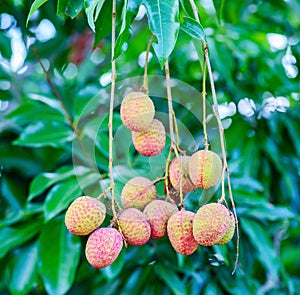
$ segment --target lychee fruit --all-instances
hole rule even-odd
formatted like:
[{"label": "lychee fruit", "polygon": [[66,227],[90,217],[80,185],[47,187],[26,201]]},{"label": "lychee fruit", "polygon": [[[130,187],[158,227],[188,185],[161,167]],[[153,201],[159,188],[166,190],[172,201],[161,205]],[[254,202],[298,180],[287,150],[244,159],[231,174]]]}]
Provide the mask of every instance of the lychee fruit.
[{"label": "lychee fruit", "polygon": [[145,156],[154,156],[158,154],[162,151],[165,146],[166,138],[166,134],[164,126],[160,120],[154,119],[151,124],[149,128],[145,131],[137,132],[132,132],[132,136],[133,144],[136,150],[141,154]]},{"label": "lychee fruit", "polygon": [[163,200],[154,200],[147,205],[143,211],[147,218],[150,224],[151,228],[151,237],[154,238],[160,238],[166,235],[167,231],[167,222],[171,215],[178,211],[177,207],[175,205]]},{"label": "lychee fruit", "polygon": [[151,230],[150,225],[147,219],[146,215],[139,210],[135,208],[128,208],[120,213],[118,217],[120,227],[123,235],[127,243],[136,246],[142,245],[148,242],[150,238],[151,234]]},{"label": "lychee fruit", "polygon": [[190,178],[195,186],[203,189],[207,189],[215,185],[219,180],[221,176],[222,172],[222,162],[219,156],[215,153],[211,151],[207,150],[200,150],[195,153],[190,157],[189,164],[189,174]]},{"label": "lychee fruit", "polygon": [[154,118],[155,108],[154,110],[154,105],[151,99],[147,95],[142,92],[131,92],[124,97],[122,101],[120,110],[121,118],[123,123],[129,130],[138,132],[147,130],[150,126]]},{"label": "lychee fruit", "polygon": [[144,209],[146,205],[157,198],[157,191],[155,186],[152,181],[144,177],[139,177],[139,176],[131,179],[126,183],[122,190],[121,195],[121,201],[122,205],[126,208],[132,208],[130,207],[136,208],[140,210]]},{"label": "lychee fruit", "polygon": [[188,156],[180,156],[179,158],[177,157],[173,159],[170,165],[169,170],[169,176],[172,186],[178,191],[180,191],[180,179],[181,177],[182,187],[182,192],[185,193],[192,191],[194,188],[194,186],[189,176],[189,163],[190,157]]},{"label": "lychee fruit", "polygon": [[217,245],[222,245],[228,243],[233,237],[235,230],[235,219],[232,213],[230,211],[230,225],[228,230],[224,236],[220,241],[215,244]]},{"label": "lychee fruit", "polygon": [[195,239],[193,235],[193,219],[195,214],[191,211],[187,211],[183,209],[183,210],[179,211],[171,216],[168,221],[167,226],[167,233],[171,244],[175,251],[181,254],[186,255],[190,255],[196,251],[198,244]]},{"label": "lychee fruit", "polygon": [[194,237],[198,244],[205,246],[211,246],[219,242],[225,235],[229,231],[231,221],[230,212],[225,206],[219,203],[211,203],[203,206],[198,210],[194,217],[193,222],[193,233]]},{"label": "lychee fruit", "polygon": [[74,200],[69,207],[65,215],[65,224],[68,230],[72,233],[78,235],[87,235],[93,231],[100,226],[103,222],[105,218],[106,214],[106,208],[104,204],[99,200],[95,198],[87,196],[81,196]]},{"label": "lychee fruit", "polygon": [[98,268],[104,268],[112,264],[117,258],[123,246],[123,241],[122,236],[119,231],[114,228],[99,228],[92,233],[89,237],[86,244],[85,252],[87,260],[93,267]]}]

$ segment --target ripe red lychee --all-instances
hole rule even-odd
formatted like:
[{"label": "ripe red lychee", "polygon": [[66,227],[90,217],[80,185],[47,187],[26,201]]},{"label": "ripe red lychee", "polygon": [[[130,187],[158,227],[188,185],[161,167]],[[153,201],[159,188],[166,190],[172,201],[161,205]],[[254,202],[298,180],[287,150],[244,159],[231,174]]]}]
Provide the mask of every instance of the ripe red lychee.
[{"label": "ripe red lychee", "polygon": [[146,215],[151,227],[151,237],[154,238],[160,238],[166,235],[167,231],[167,222],[171,215],[178,211],[177,207],[174,205],[166,201],[162,200],[154,200],[147,205],[144,210],[144,214]]},{"label": "ripe red lychee", "polygon": [[220,241],[215,244],[217,245],[222,245],[228,243],[233,237],[235,230],[235,219],[232,213],[230,211],[230,225],[228,230],[224,236]]},{"label": "ripe red lychee", "polygon": [[132,138],[135,149],[141,154],[145,156],[154,156],[160,153],[163,149],[165,145],[166,139],[166,134],[164,126],[159,120],[155,119],[154,119],[151,124],[149,128],[145,131],[139,132],[132,132]]},{"label": "ripe red lychee", "polygon": [[144,209],[146,205],[157,198],[157,191],[155,186],[152,181],[144,177],[134,177],[127,182],[123,188],[121,195],[121,201],[122,205],[126,208],[132,208],[130,207],[136,208],[140,210]]},{"label": "ripe red lychee", "polygon": [[231,213],[225,206],[219,203],[211,203],[203,206],[198,210],[194,217],[193,222],[193,233],[194,237],[198,244],[205,246],[211,246],[219,242],[225,235],[228,231],[230,227],[231,217],[230,218]]},{"label": "ripe red lychee", "polygon": [[219,180],[221,176],[222,172],[222,163],[220,157],[215,153],[211,151],[207,150],[200,150],[195,153],[190,157],[189,164],[189,175],[194,185],[198,187],[203,189],[207,189],[215,185]]},{"label": "ripe red lychee", "polygon": [[121,227],[122,233],[127,243],[136,246],[142,245],[148,242],[149,238],[150,240],[151,230],[150,225],[144,213],[139,210],[135,208],[128,208],[120,213],[118,218],[120,227]]},{"label": "ripe red lychee", "polygon": [[112,264],[117,258],[123,246],[123,241],[122,236],[119,231],[114,228],[99,228],[92,233],[89,237],[87,241],[85,251],[86,257],[88,261],[93,267],[98,268],[104,268]]},{"label": "ripe red lychee", "polygon": [[197,250],[198,244],[195,239],[193,235],[193,220],[195,213],[188,211],[184,210],[177,212],[170,217],[167,224],[167,231],[170,242],[175,251],[181,254],[186,255],[190,255]]},{"label": "ripe red lychee", "polygon": [[122,123],[130,130],[133,131],[138,131],[138,132],[147,130],[150,126],[154,118],[155,108],[154,110],[154,105],[151,99],[147,95],[142,92],[132,92],[127,94],[122,101],[120,111]]},{"label": "ripe red lychee", "polygon": [[93,231],[100,226],[103,222],[105,218],[106,214],[106,209],[104,204],[99,200],[95,198],[87,196],[83,196],[74,200],[69,207],[65,215],[65,224],[68,230],[72,233],[78,235],[87,235]]},{"label": "ripe red lychee", "polygon": [[182,192],[185,193],[192,191],[194,188],[194,186],[189,177],[189,161],[190,157],[188,156],[181,156],[178,158],[174,158],[171,163],[169,169],[169,176],[172,186],[178,191],[180,191],[180,177],[182,180]]}]

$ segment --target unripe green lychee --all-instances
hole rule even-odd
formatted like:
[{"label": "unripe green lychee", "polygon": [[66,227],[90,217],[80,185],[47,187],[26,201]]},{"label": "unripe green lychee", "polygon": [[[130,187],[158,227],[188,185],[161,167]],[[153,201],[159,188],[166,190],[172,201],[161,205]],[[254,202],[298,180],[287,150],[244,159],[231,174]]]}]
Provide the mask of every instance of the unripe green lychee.
[{"label": "unripe green lychee", "polygon": [[211,151],[207,150],[200,150],[195,153],[190,157],[189,164],[189,175],[194,185],[198,187],[203,189],[207,189],[215,185],[219,180],[221,176],[222,172],[222,163],[220,157],[215,153]]},{"label": "unripe green lychee", "polygon": [[193,233],[194,237],[198,244],[205,246],[211,246],[219,242],[225,235],[229,229],[230,225],[230,211],[223,205],[219,203],[211,203],[203,206],[198,210],[194,217],[193,222]]},{"label": "unripe green lychee", "polygon": [[141,154],[145,156],[153,156],[159,154],[163,149],[165,145],[166,139],[166,134],[164,126],[159,120],[155,119],[154,119],[151,124],[149,128],[145,131],[139,132],[132,132],[132,138],[135,149]]},{"label": "unripe green lychee", "polygon": [[78,235],[87,235],[93,231],[100,226],[103,222],[105,218],[106,214],[106,208],[104,204],[99,200],[95,198],[87,196],[83,196],[74,200],[69,207],[65,215],[65,224],[68,230],[72,233]]},{"label": "unripe green lychee", "polygon": [[169,169],[169,176],[172,186],[178,191],[180,191],[180,178],[182,178],[182,192],[185,193],[192,191],[194,188],[194,186],[189,177],[189,161],[190,157],[188,156],[181,156],[178,158],[174,158],[171,163]]},{"label": "unripe green lychee", "polygon": [[110,265],[115,261],[119,254],[123,246],[123,241],[122,236],[119,231],[114,228],[99,228],[92,233],[89,237],[87,241],[85,251],[86,257],[88,261],[93,267],[98,268],[104,268]]},{"label": "unripe green lychee", "polygon": [[148,242],[150,238],[151,234],[151,230],[150,225],[147,219],[146,215],[139,210],[135,208],[128,208],[120,213],[118,217],[120,228],[121,226],[122,233],[127,243],[136,246],[142,245]]},{"label": "unripe green lychee", "polygon": [[230,211],[230,225],[228,230],[224,236],[220,241],[215,244],[217,245],[222,245],[228,243],[233,237],[235,230],[235,219],[232,213]]},{"label": "unripe green lychee", "polygon": [[140,210],[144,209],[146,205],[157,198],[157,191],[155,185],[148,179],[144,177],[134,177],[127,182],[123,188],[121,195],[121,201],[122,205],[126,208],[136,208]]},{"label": "unripe green lychee", "polygon": [[175,251],[181,254],[186,255],[190,255],[197,250],[198,244],[195,239],[193,235],[193,219],[195,214],[193,212],[187,211],[184,209],[172,215],[169,219],[167,225],[167,231],[170,242]]},{"label": "unripe green lychee", "polygon": [[154,105],[151,99],[147,95],[142,92],[132,92],[127,94],[122,101],[120,111],[122,123],[130,130],[133,131],[143,131],[147,130],[150,126],[154,118],[155,108],[154,110]]},{"label": "unripe green lychee", "polygon": [[177,207],[174,205],[166,201],[162,200],[154,200],[147,205],[144,210],[144,214],[145,214],[150,224],[151,228],[151,237],[154,238],[160,238],[166,235],[167,231],[167,222],[171,215],[178,211]]}]

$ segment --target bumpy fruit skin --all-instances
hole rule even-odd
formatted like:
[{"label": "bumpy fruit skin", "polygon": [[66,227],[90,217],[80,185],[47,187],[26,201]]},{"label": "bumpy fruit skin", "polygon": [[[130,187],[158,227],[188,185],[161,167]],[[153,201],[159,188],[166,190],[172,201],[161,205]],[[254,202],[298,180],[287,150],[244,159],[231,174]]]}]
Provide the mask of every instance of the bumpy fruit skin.
[{"label": "bumpy fruit skin", "polygon": [[172,186],[178,191],[180,191],[180,179],[182,173],[182,192],[185,193],[192,191],[194,188],[194,186],[189,177],[189,163],[190,157],[188,156],[181,156],[178,158],[174,158],[171,163],[169,169],[169,176]]},{"label": "bumpy fruit skin", "polygon": [[110,265],[115,261],[119,254],[123,246],[123,241],[122,236],[116,229],[112,228],[99,228],[90,235],[87,241],[85,251],[86,257],[88,261],[93,267],[98,268],[104,268]]},{"label": "bumpy fruit skin", "polygon": [[219,180],[221,176],[222,170],[222,162],[219,156],[215,153],[211,151],[207,150],[200,150],[195,153],[190,157],[189,164],[189,172],[190,178],[195,186],[203,189],[207,189],[215,185]]},{"label": "bumpy fruit skin", "polygon": [[235,219],[232,213],[230,211],[230,225],[228,230],[224,236],[220,241],[216,243],[216,245],[220,245],[227,244],[233,237],[235,230]]},{"label": "bumpy fruit skin", "polygon": [[144,209],[146,205],[157,198],[157,191],[155,185],[148,179],[144,177],[134,177],[127,182],[123,188],[121,195],[121,202],[124,208],[136,208],[140,210]]},{"label": "bumpy fruit skin", "polygon": [[120,110],[121,118],[123,123],[129,130],[138,132],[147,130],[150,126],[154,118],[155,111],[153,102],[147,95],[142,92],[132,92],[127,94],[122,101]]},{"label": "bumpy fruit skin", "polygon": [[145,131],[139,132],[132,132],[132,138],[135,149],[141,154],[145,156],[154,156],[158,154],[162,151],[165,146],[166,138],[166,134],[164,126],[159,120],[155,119],[154,119],[151,124],[149,128]]},{"label": "bumpy fruit skin", "polygon": [[93,231],[102,224],[105,218],[106,214],[106,210],[105,206],[102,202],[95,198],[87,196],[83,196],[74,200],[69,207],[65,215],[65,224],[68,230],[72,233],[78,235],[87,235]]},{"label": "bumpy fruit skin", "polygon": [[120,213],[118,218],[120,227],[121,227],[122,233],[127,243],[135,246],[139,246],[144,244],[148,242],[150,238],[151,234],[151,230],[150,225],[144,213],[139,210],[135,208],[128,208]]},{"label": "bumpy fruit skin", "polygon": [[154,200],[145,207],[144,212],[150,224],[151,230],[151,237],[154,238],[160,238],[166,235],[167,231],[167,222],[171,215],[178,211],[177,207],[174,205],[170,203],[163,200]]},{"label": "bumpy fruit skin", "polygon": [[194,217],[193,222],[193,233],[194,237],[198,244],[205,246],[211,246],[219,242],[225,235],[228,231],[230,226],[230,212],[224,205],[217,203],[211,203],[203,206],[198,210]]},{"label": "bumpy fruit skin", "polygon": [[172,215],[169,219],[167,225],[167,233],[171,244],[175,251],[181,254],[186,255],[190,255],[196,251],[198,244],[195,239],[193,235],[193,219],[195,214],[193,212],[187,211],[184,209]]}]

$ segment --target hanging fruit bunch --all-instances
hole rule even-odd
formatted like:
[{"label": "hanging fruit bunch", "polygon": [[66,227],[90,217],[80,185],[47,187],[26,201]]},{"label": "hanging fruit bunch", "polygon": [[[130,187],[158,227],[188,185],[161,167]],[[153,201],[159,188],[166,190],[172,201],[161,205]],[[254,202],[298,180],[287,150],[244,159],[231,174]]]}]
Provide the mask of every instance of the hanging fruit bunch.
[{"label": "hanging fruit bunch", "polygon": [[[229,242],[237,230],[237,252],[238,250],[238,234],[237,219],[232,194],[226,158],[223,129],[217,109],[217,104],[206,41],[202,40],[204,54],[202,91],[204,147],[189,156],[179,148],[176,119],[172,104],[172,91],[171,87],[169,65],[167,59],[164,65],[168,103],[169,133],[170,141],[169,154],[166,160],[164,176],[158,180],[151,180],[140,175],[129,180],[123,187],[120,198],[120,205],[116,201],[114,192],[113,157],[113,112],[116,76],[116,61],[112,59],[112,78],[110,108],[108,130],[109,128],[109,163],[110,185],[107,190],[110,195],[111,207],[113,216],[109,227],[101,227],[106,216],[106,208],[102,201],[103,193],[97,198],[86,196],[78,197],[69,207],[65,216],[65,224],[70,232],[77,235],[89,235],[86,245],[85,252],[88,261],[94,268],[105,268],[116,260],[124,245],[140,246],[145,244],[151,239],[158,239],[167,235],[171,244],[175,251],[183,255],[190,255],[196,251],[199,246],[223,245]],[[121,119],[124,125],[131,133],[133,145],[138,153],[148,158],[160,154],[166,144],[166,130],[164,124],[155,117],[155,106],[149,95],[147,76],[148,55],[154,35],[152,35],[148,44],[145,66],[144,82],[139,91],[124,93],[124,97],[121,103],[120,112]],[[209,141],[206,130],[206,74],[207,70],[209,75],[214,106],[214,114],[218,123],[222,154],[222,158],[215,152],[209,149]],[[218,185],[221,180],[222,194],[218,202],[205,204],[199,208],[196,213],[185,209],[185,194],[198,189],[206,190]],[[112,58],[114,55],[116,28],[116,1],[113,1],[112,22]],[[227,177],[228,189],[232,207],[232,212],[228,209],[225,194],[225,176]],[[158,196],[156,185],[160,181],[164,181],[164,188],[165,194],[163,198]],[[195,12],[195,21],[199,22],[198,14]]]}]

